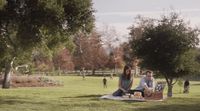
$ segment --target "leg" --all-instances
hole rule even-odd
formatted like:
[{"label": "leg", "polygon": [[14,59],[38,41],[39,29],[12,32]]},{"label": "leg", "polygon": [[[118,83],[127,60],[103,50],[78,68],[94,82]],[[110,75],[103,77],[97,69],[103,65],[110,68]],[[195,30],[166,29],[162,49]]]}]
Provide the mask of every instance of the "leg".
[{"label": "leg", "polygon": [[114,96],[121,96],[125,93],[121,90],[119,89],[112,94]]}]

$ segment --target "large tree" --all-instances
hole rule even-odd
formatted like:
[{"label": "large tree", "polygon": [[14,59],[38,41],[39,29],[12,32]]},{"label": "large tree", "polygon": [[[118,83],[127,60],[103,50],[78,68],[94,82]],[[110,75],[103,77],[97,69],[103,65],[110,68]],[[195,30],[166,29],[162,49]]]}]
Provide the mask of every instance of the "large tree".
[{"label": "large tree", "polygon": [[80,69],[81,70],[83,68],[88,69],[93,71],[93,75],[95,72],[95,70],[105,68],[106,62],[107,64],[108,56],[105,50],[102,46],[101,37],[98,33],[94,31],[94,32],[87,36],[82,33],[77,35],[76,36],[74,40],[76,45],[75,51],[74,52],[73,59],[75,66],[76,69]]},{"label": "large tree", "polygon": [[93,10],[91,0],[2,0],[5,1],[1,3],[0,12],[0,57],[1,67],[0,69],[5,68],[5,75],[3,84],[3,88],[10,88],[10,76],[11,70],[13,66],[12,65],[15,59],[22,57],[26,53],[31,54],[33,48],[40,47],[47,47],[52,50],[56,46],[64,43],[69,41],[71,35],[79,31],[89,32],[93,27],[94,18],[93,14]]},{"label": "large tree", "polygon": [[[141,31],[141,35],[140,33],[138,38],[134,33],[133,33],[129,33],[134,37],[131,41],[132,48],[137,57],[141,59],[143,67],[151,69],[158,73],[163,75],[165,77],[168,87],[168,97],[172,97],[172,92],[173,86],[175,83],[176,79],[184,75],[197,71],[195,67],[195,66],[199,66],[195,59],[196,59],[196,53],[193,52],[194,48],[198,45],[199,41],[198,37],[199,33],[199,30],[195,28],[190,27],[189,24],[185,23],[183,19],[176,13],[171,13],[167,16],[162,16],[161,19],[156,20],[150,19],[148,25],[143,25]],[[132,25],[135,27],[130,28],[132,32],[137,29],[140,28],[138,24],[136,25]],[[144,19],[141,19],[142,23]]]},{"label": "large tree", "polygon": [[70,70],[74,70],[74,64],[72,60],[72,55],[70,51],[67,49],[65,48],[61,50],[56,54],[54,55],[53,59],[53,63],[55,70],[60,70],[65,71]]}]

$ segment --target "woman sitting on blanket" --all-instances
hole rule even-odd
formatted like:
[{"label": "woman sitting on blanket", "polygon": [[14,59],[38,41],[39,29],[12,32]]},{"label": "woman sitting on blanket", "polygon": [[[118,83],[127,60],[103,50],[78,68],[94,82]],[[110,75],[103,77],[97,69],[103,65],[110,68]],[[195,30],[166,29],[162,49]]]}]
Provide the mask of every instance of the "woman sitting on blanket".
[{"label": "woman sitting on blanket", "polygon": [[119,82],[119,89],[112,94],[114,96],[122,96],[126,93],[129,93],[133,83],[133,77],[131,73],[131,67],[127,65],[125,66],[124,67],[123,73],[124,74],[120,75]]}]

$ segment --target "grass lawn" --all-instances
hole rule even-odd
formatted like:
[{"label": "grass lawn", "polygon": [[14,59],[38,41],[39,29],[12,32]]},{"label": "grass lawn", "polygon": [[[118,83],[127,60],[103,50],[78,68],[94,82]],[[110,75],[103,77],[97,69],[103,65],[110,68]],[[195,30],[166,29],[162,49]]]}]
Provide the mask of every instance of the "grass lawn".
[{"label": "grass lawn", "polygon": [[[64,85],[63,87],[57,87],[35,88],[22,88],[8,89],[4,90],[0,89],[0,111],[200,111],[200,107],[198,106],[200,103],[200,82],[191,82],[191,89],[189,94],[180,94],[180,87],[176,86],[174,88],[174,93],[173,98],[169,98],[162,102],[128,102],[122,101],[102,100],[98,98],[102,95],[111,93],[117,89],[117,83],[118,79],[117,77],[112,80],[108,79],[108,88],[103,88],[102,83],[102,77],[87,77],[86,80],[82,80],[82,78],[77,76],[62,76],[58,77],[50,77],[63,81]],[[135,79],[135,83],[137,83],[138,83],[139,79]],[[134,83],[134,88],[136,85]],[[167,88],[165,88],[166,93]]]}]

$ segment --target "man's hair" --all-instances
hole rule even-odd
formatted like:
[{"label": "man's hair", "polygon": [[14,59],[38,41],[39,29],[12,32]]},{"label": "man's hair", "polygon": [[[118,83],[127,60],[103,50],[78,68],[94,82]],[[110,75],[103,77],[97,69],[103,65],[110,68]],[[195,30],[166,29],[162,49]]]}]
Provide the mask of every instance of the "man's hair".
[{"label": "man's hair", "polygon": [[153,71],[149,70],[148,71],[147,69],[146,74],[149,73],[153,74]]}]

